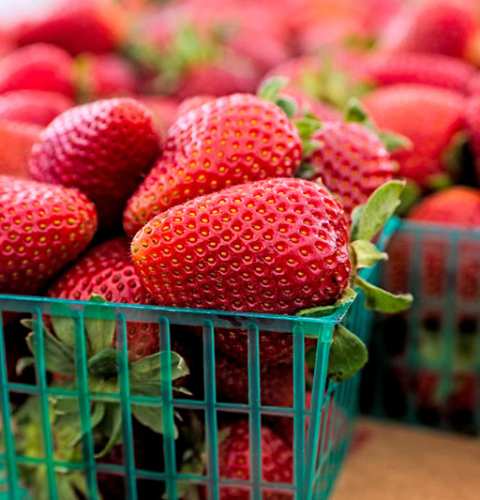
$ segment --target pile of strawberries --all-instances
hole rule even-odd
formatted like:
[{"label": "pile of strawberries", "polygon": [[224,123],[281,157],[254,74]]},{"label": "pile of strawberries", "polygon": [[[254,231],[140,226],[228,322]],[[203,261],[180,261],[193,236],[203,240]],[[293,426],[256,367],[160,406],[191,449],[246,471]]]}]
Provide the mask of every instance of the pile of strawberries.
[{"label": "pile of strawberries", "polygon": [[[387,258],[375,246],[375,237],[396,209],[406,212],[418,201],[410,216],[415,220],[474,226],[480,221],[480,201],[475,164],[480,172],[480,77],[474,66],[480,62],[480,14],[475,3],[445,0],[404,5],[401,0],[337,1],[288,0],[280,10],[275,2],[200,1],[188,0],[163,4],[138,0],[120,3],[94,0],[62,5],[39,18],[19,22],[0,33],[0,293],[89,301],[93,310],[99,301],[263,313],[325,315],[349,301],[362,289],[370,308],[394,314],[410,306],[411,296],[391,294],[363,280],[357,272]],[[292,406],[292,337],[278,332],[260,332],[262,405]],[[237,403],[248,403],[248,347],[246,331],[220,329],[215,336],[218,397]],[[151,381],[160,379],[159,326],[140,322],[127,325],[128,357],[134,393],[157,396]],[[117,388],[116,345],[123,342],[113,321],[85,323],[91,391]],[[75,325],[64,318],[45,317],[46,367],[55,385],[75,388]],[[176,390],[202,397],[201,335],[194,331],[172,331],[172,375]],[[263,478],[267,482],[292,483],[292,421],[279,420],[262,426]],[[250,478],[249,430],[246,419],[225,419],[219,453],[220,476],[232,479]],[[115,464],[123,461],[120,405],[114,403],[94,403],[91,410],[97,456]],[[161,471],[161,411],[135,405],[136,467]],[[83,433],[71,420],[78,420],[79,406],[60,398],[52,403],[57,459],[81,459]],[[366,363],[366,349],[354,334],[339,326],[333,336],[328,377],[341,381],[351,376]],[[179,422],[179,447],[190,450],[183,466],[205,468],[196,438],[200,425],[191,414]],[[38,422],[38,401],[33,397],[18,413],[23,454],[43,448],[33,438]],[[74,498],[86,488],[85,478],[79,471],[58,474],[64,498]],[[9,339],[8,357],[24,378],[29,376],[30,359]],[[122,480],[102,474],[101,489],[110,498],[123,498]],[[44,474],[27,467],[24,480],[34,491],[48,491]],[[31,355],[36,356],[35,323],[26,318],[23,322]],[[231,487],[221,491],[222,500],[249,498],[249,491]],[[13,314],[3,319],[22,343],[25,331]],[[429,194],[450,184],[468,182],[471,187],[455,187]],[[316,340],[306,337],[306,350],[315,348]],[[291,498],[271,491],[264,498]]]}]

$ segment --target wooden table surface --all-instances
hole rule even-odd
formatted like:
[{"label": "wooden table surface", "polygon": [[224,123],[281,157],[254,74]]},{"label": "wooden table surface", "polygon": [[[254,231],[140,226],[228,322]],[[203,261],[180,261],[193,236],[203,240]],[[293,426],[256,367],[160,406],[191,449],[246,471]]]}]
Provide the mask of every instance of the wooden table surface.
[{"label": "wooden table surface", "polygon": [[332,500],[480,500],[480,439],[470,438],[410,427],[367,420],[360,420],[359,427],[366,437],[363,442],[347,459],[336,485]]}]

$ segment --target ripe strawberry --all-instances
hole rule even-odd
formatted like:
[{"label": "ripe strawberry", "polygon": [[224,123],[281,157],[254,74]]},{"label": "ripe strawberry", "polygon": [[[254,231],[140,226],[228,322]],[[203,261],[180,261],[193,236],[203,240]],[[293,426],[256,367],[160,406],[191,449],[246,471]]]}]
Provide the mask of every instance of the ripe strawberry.
[{"label": "ripe strawberry", "polygon": [[[152,299],[141,283],[130,258],[128,240],[121,238],[117,238],[98,245],[92,249],[69,270],[62,275],[48,292],[48,296],[74,300],[89,300],[92,295],[99,295],[109,302],[136,304],[152,304]],[[130,357],[132,361],[158,351],[159,345],[158,326],[154,324],[134,323],[129,325],[127,332]]]},{"label": "ripe strawberry", "polygon": [[477,72],[470,80],[468,84],[468,94],[472,96],[480,96],[480,73]]},{"label": "ripe strawberry", "polygon": [[[241,421],[226,428],[228,434],[219,446],[219,470],[221,478],[249,480],[250,476],[250,446],[248,421]],[[262,480],[272,483],[291,483],[293,479],[293,458],[291,450],[282,439],[267,427],[263,426],[261,430],[262,470]],[[249,490],[232,487],[222,487],[220,494],[220,500],[248,500],[250,496]],[[264,500],[281,500],[291,498],[291,494],[268,490],[263,493]]]},{"label": "ripe strawberry", "polygon": [[43,18],[18,26],[15,35],[18,46],[25,46],[37,43],[48,43],[62,48],[74,56],[84,52],[97,53],[105,53],[114,51],[119,43],[119,20],[115,11],[111,8],[107,11],[94,6],[90,1],[86,5],[70,4],[64,3]]},{"label": "ripe strawberry", "polygon": [[73,101],[61,94],[50,92],[30,90],[21,90],[5,93],[0,95],[0,119],[26,123],[42,126],[48,125],[54,118],[74,105]]},{"label": "ripe strawberry", "polygon": [[136,100],[126,98],[97,101],[71,109],[59,116],[42,132],[40,140],[33,148],[30,163],[30,170],[33,177],[38,180],[79,188],[95,202],[99,211],[100,222],[105,227],[114,227],[119,222],[124,204],[139,182],[142,176],[152,165],[159,153],[159,139],[154,128],[153,117],[149,110]]},{"label": "ripe strawberry", "polygon": [[306,160],[309,169],[308,176],[311,180],[320,179],[330,191],[339,197],[347,214],[350,215],[355,207],[366,202],[369,196],[380,186],[393,178],[396,168],[390,159],[390,155],[376,134],[360,124],[337,121],[324,123],[319,130],[313,134],[312,139],[320,144]]},{"label": "ripe strawberry", "polygon": [[168,130],[177,118],[178,110],[178,101],[170,97],[160,96],[154,95],[156,96],[136,96],[136,99],[143,103],[151,111],[154,116],[154,120],[157,132],[161,138],[167,135]]},{"label": "ripe strawberry", "polygon": [[[347,287],[351,269],[348,253],[348,236],[346,219],[342,208],[325,187],[305,180],[280,178],[249,183],[200,197],[155,216],[135,237],[132,244],[132,256],[143,282],[158,304],[171,306],[291,314],[307,307],[334,303]],[[265,332],[260,335],[260,350],[264,362],[277,363],[291,361],[292,345],[291,336],[279,333]],[[244,360],[247,356],[246,331],[219,330],[216,337],[217,347],[231,357]]]},{"label": "ripe strawberry", "polygon": [[36,292],[67,263],[79,255],[90,242],[95,232],[97,220],[94,205],[82,194],[76,190],[0,175],[0,204],[2,208],[0,215],[0,290],[4,293],[18,293],[27,294]]},{"label": "ripe strawberry", "polygon": [[76,83],[82,98],[86,100],[91,100],[119,96],[127,96],[135,93],[137,85],[136,76],[132,66],[125,60],[114,54],[107,54],[103,55],[85,55],[77,60],[76,69]]},{"label": "ripe strawberry", "polygon": [[177,117],[178,117],[191,111],[194,109],[198,108],[204,104],[214,101],[216,97],[209,95],[196,95],[198,96],[191,97],[184,100],[179,104],[177,112]]},{"label": "ripe strawberry", "polygon": [[468,101],[465,114],[466,116],[466,123],[469,136],[469,139],[472,151],[475,158],[475,163],[477,175],[480,175],[480,99],[480,92]]},{"label": "ripe strawberry", "polygon": [[158,213],[197,196],[216,191],[228,186],[271,177],[290,176],[299,164],[301,155],[301,145],[298,133],[283,111],[274,104],[252,95],[236,94],[217,99],[179,117],[167,135],[164,154],[128,203],[124,215],[124,228],[128,235],[133,235],[149,220]]},{"label": "ripe strawberry", "polygon": [[28,163],[33,145],[38,139],[42,129],[36,126],[22,123],[0,120],[0,148],[1,152],[0,159],[0,175],[8,175],[20,178],[29,178]]},{"label": "ripe strawberry", "polygon": [[463,93],[467,93],[469,83],[475,73],[474,67],[458,59],[443,55],[415,53],[398,53],[393,54],[381,54],[373,56],[367,67],[368,76],[377,84],[381,86],[407,83],[422,84],[444,88]]},{"label": "ripe strawberry", "polygon": [[74,98],[73,71],[73,62],[69,54],[55,46],[43,44],[36,44],[23,48],[17,49],[0,60],[0,93],[17,90],[39,90],[60,93],[70,98]]},{"label": "ripe strawberry", "polygon": [[462,59],[468,56],[475,38],[477,28],[472,10],[466,6],[450,0],[440,0],[436,2],[431,1],[418,5],[410,4],[406,5],[404,10],[387,26],[380,40],[380,46],[386,49],[396,51],[431,53],[444,55]]},{"label": "ripe strawberry", "polygon": [[436,176],[443,173],[445,166],[443,162],[442,155],[450,144],[453,136],[463,128],[465,100],[461,95],[455,92],[428,86],[409,84],[404,84],[378,89],[364,99],[364,104],[372,118],[381,129],[390,130],[405,136],[410,139],[413,145],[412,149],[395,151],[391,157],[399,163],[399,175],[416,182],[423,187],[428,186],[432,179]]},{"label": "ripe strawberry", "polygon": [[[231,401],[237,403],[248,403],[249,398],[248,393],[248,364],[246,360],[237,360],[236,362],[225,356],[217,356],[215,365],[217,388],[220,400]],[[274,366],[262,366],[261,373],[261,401],[262,405],[273,406],[292,406],[293,402],[293,379],[292,366],[288,364],[281,364]]]}]

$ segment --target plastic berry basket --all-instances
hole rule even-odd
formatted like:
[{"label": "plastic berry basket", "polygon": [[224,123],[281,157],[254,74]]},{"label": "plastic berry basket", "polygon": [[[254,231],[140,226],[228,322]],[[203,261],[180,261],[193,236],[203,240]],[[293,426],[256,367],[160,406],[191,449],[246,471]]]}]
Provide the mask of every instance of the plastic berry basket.
[{"label": "plastic berry basket", "polygon": [[378,319],[370,350],[371,362],[365,378],[365,389],[362,393],[362,409],[381,417],[395,418],[413,424],[418,424],[480,436],[480,230],[448,229],[435,226],[403,221],[389,248],[390,266],[381,271],[383,284],[393,290],[409,289],[416,299],[408,312],[386,319]]},{"label": "plastic berry basket", "polygon": [[[350,444],[357,410],[358,376],[341,383],[328,382],[327,371],[330,345],[335,324],[343,322],[366,341],[373,315],[363,307],[363,298],[360,293],[353,303],[342,307],[330,316],[319,318],[296,317],[113,304],[100,304],[94,309],[98,319],[115,318],[117,331],[119,379],[117,392],[94,393],[89,390],[84,325],[91,312],[88,303],[19,296],[0,296],[0,318],[15,314],[32,315],[35,319],[35,340],[36,346],[35,381],[27,383],[10,380],[5,342],[7,333],[0,320],[0,390],[2,438],[0,453],[0,482],[3,498],[14,499],[33,498],[21,483],[19,467],[43,471],[49,499],[62,500],[58,473],[80,471],[86,479],[86,498],[100,499],[99,474],[122,478],[126,499],[143,498],[138,489],[139,480],[159,484],[165,498],[180,499],[185,488],[198,485],[206,498],[219,500],[224,487],[246,488],[251,499],[262,499],[266,490],[300,500],[328,498]],[[259,333],[269,331],[282,333],[292,338],[293,356],[292,371],[294,394],[292,407],[263,406],[261,399]],[[244,404],[223,402],[217,395],[215,371],[216,364],[215,331],[220,328],[238,329],[248,332],[248,402]],[[158,397],[132,395],[128,366],[127,324],[131,322],[158,323],[161,349],[163,359]],[[75,321],[75,365],[77,384],[74,390],[52,386],[46,374],[45,359],[45,345],[42,324],[45,317],[62,315]],[[178,327],[201,329],[201,347],[203,386],[202,397],[178,396],[174,393],[169,361],[172,351],[172,336]],[[268,483],[262,478],[261,456],[261,427],[264,419],[290,418],[293,423],[293,482],[288,484]],[[250,472],[248,480],[222,478],[219,473],[219,422],[224,415],[249,418]],[[81,460],[63,461],[55,455],[49,401],[52,396],[59,398],[73,398],[79,401],[79,417],[83,431]],[[121,438],[123,449],[123,463],[107,463],[95,458],[91,418],[91,402],[103,400],[119,403],[122,412]],[[162,470],[141,468],[136,465],[135,438],[133,429],[132,404],[161,408],[163,417],[162,442],[157,451]],[[38,395],[40,414],[38,429],[43,445],[40,455],[28,456],[20,451],[11,414],[15,399],[23,395]],[[203,425],[204,469],[196,472],[185,471],[182,467],[175,427],[177,412],[195,412]],[[310,406],[306,405],[305,337],[317,338],[309,382],[312,396]],[[391,220],[382,234],[378,245],[382,247],[396,229],[397,222]],[[363,275],[369,277],[371,270]]]}]

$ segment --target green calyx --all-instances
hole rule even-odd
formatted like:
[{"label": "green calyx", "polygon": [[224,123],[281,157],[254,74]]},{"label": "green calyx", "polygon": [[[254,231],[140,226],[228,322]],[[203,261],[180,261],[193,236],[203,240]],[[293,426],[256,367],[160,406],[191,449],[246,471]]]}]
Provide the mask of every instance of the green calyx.
[{"label": "green calyx", "polygon": [[[132,396],[144,396],[161,399],[161,381],[167,370],[172,381],[176,381],[188,375],[189,371],[184,359],[175,352],[157,352],[134,361],[127,360],[121,349],[115,349],[116,325],[115,317],[109,317],[105,310],[100,310],[98,303],[104,301],[100,296],[94,296],[84,312],[85,322],[85,348],[87,360],[88,386],[91,401],[90,414],[90,426],[96,437],[97,457],[105,456],[113,447],[121,442],[122,416],[119,400],[119,393],[124,374],[128,371],[129,379],[129,389]],[[64,383],[56,382],[57,386],[73,391],[73,396],[78,389],[76,330],[78,324],[73,318],[65,316],[51,316],[52,331],[48,326],[43,325],[44,362],[46,370],[63,378]],[[53,411],[55,428],[62,437],[62,443],[71,448],[78,446],[86,430],[80,418],[80,408],[78,397],[55,396],[50,398]],[[159,433],[163,432],[162,407],[153,402],[153,406],[132,404],[132,415],[142,424]],[[28,346],[34,357],[20,360],[16,370],[22,370],[33,363],[38,356],[39,328],[35,320],[24,320],[23,325],[32,330],[27,339]],[[174,390],[189,394],[185,389],[173,386]]]},{"label": "green calyx", "polygon": [[352,377],[361,369],[362,369],[368,360],[368,351],[363,341],[358,337],[342,325],[336,325],[334,332],[330,352],[328,370],[329,376],[335,381],[340,382],[348,379]]},{"label": "green calyx", "polygon": [[410,140],[404,136],[393,132],[380,130],[368,115],[366,111],[361,104],[359,100],[355,98],[351,98],[347,103],[344,117],[346,122],[361,124],[376,134],[384,145],[387,151],[391,153],[401,150],[410,149],[412,148],[412,144]]},{"label": "green calyx", "polygon": [[294,100],[286,96],[281,96],[281,90],[285,88],[288,83],[288,79],[280,76],[274,76],[276,77],[269,78],[263,81],[260,85],[257,92],[258,97],[274,103],[282,109],[289,118],[291,118],[297,113],[297,107]]}]

